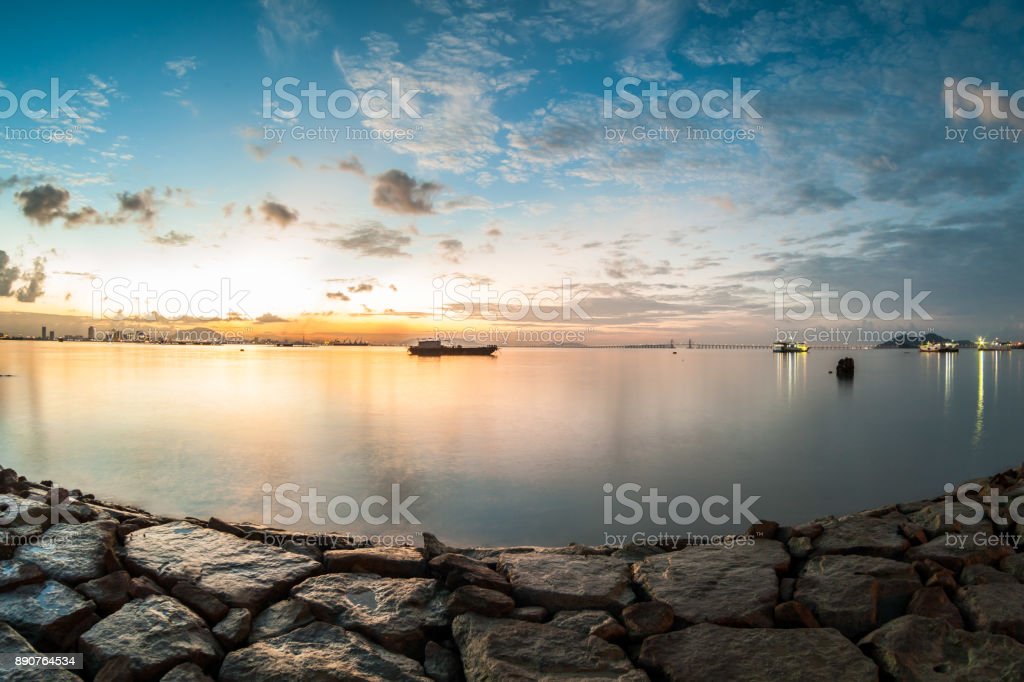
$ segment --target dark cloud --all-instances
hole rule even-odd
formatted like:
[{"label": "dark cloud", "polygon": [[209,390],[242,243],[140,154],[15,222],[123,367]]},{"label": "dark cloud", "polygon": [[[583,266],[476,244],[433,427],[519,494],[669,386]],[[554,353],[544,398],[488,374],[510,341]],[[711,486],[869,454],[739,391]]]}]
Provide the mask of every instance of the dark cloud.
[{"label": "dark cloud", "polygon": [[163,235],[154,235],[150,241],[162,246],[173,246],[178,247],[186,245],[194,239],[193,235],[178,232],[172,230]]},{"label": "dark cloud", "polygon": [[490,237],[496,237],[494,238],[500,237],[503,235],[502,231],[496,227],[492,227],[486,231],[486,235]]},{"label": "dark cloud", "polygon": [[287,319],[270,313],[266,313],[254,319],[253,322],[256,324],[264,324],[273,323],[288,322]]},{"label": "dark cloud", "polygon": [[273,201],[265,201],[258,207],[266,221],[277,225],[282,228],[286,228],[297,220],[299,216],[298,211],[290,208],[280,203]]},{"label": "dark cloud", "polygon": [[374,205],[392,212],[406,214],[429,214],[434,212],[433,205],[433,197],[443,186],[432,182],[418,182],[406,173],[396,169],[392,169],[380,175],[376,176],[373,189],[373,201]]},{"label": "dark cloud", "polygon": [[349,231],[348,236],[321,240],[322,243],[341,249],[355,251],[361,256],[370,256],[386,258],[406,257],[410,255],[401,249],[411,243],[411,237],[401,231],[388,228],[379,222],[371,221]]},{"label": "dark cloud", "polygon": [[442,258],[449,262],[456,264],[460,263],[465,254],[463,243],[457,239],[445,239],[438,243],[441,250]]},{"label": "dark cloud", "polygon": [[342,291],[338,291],[336,292],[327,292],[326,296],[330,299],[335,300],[345,301],[349,301],[352,299]]},{"label": "dark cloud", "polygon": [[325,164],[321,166],[321,170],[335,170],[345,172],[351,172],[361,176],[365,175],[365,170],[359,158],[353,155],[346,159],[338,159],[333,165]]},{"label": "dark cloud", "polygon": [[0,296],[12,296],[13,284],[20,276],[20,269],[9,265],[10,260],[6,252],[0,250]]},{"label": "dark cloud", "polygon": [[145,224],[151,224],[157,215],[153,188],[148,188],[138,192],[123,192],[117,195],[119,205],[117,221],[122,222],[133,219]]},{"label": "dark cloud", "polygon": [[368,293],[373,291],[374,285],[368,282],[364,282],[347,288],[350,293]]},{"label": "dark cloud", "polygon": [[70,197],[69,191],[49,184],[44,184],[19,192],[15,195],[16,199],[21,205],[22,212],[28,219],[40,225],[46,225],[65,215]]},{"label": "dark cloud", "polygon": [[16,297],[18,301],[26,303],[34,302],[37,298],[45,293],[43,287],[46,278],[45,267],[46,258],[36,257],[33,263],[33,271],[27,277],[27,284],[19,288],[16,293]]}]

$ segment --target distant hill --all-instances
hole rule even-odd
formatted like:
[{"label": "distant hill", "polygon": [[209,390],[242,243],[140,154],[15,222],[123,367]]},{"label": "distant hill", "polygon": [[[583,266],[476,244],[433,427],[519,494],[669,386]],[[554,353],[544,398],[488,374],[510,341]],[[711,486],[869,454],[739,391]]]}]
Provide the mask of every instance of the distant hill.
[{"label": "distant hill", "polygon": [[951,340],[934,333],[926,333],[923,338],[916,336],[911,340],[907,337],[902,337],[898,340],[889,340],[874,347],[880,349],[895,349],[916,348],[923,343],[937,343],[948,342]]}]

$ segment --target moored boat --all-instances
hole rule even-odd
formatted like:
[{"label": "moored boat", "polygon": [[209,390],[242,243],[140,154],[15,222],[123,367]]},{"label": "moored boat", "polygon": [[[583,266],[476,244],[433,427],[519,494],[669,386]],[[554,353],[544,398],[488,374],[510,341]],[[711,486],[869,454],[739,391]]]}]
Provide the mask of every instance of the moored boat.
[{"label": "moored boat", "polygon": [[927,342],[919,346],[919,350],[922,352],[939,353],[944,353],[959,352],[959,346],[956,342]]},{"label": "moored boat", "polygon": [[808,352],[808,344],[791,341],[777,341],[772,344],[772,352],[777,353],[804,353]]},{"label": "moored boat", "polygon": [[408,348],[409,353],[416,356],[429,357],[470,355],[475,356],[484,356],[491,355],[499,349],[496,345],[480,346],[445,345],[439,340],[421,340],[414,346]]}]

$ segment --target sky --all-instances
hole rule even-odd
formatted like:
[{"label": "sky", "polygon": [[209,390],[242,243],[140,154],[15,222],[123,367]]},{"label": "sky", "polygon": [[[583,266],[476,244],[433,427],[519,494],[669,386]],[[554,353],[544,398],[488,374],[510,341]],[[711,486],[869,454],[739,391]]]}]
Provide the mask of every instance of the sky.
[{"label": "sky", "polygon": [[[392,342],[446,332],[493,329],[565,333],[583,343],[770,342],[781,330],[848,328],[933,331],[951,337],[1023,338],[1022,124],[1007,108],[1024,82],[1019,45],[1024,12],[1012,2],[795,2],[604,0],[493,3],[452,0],[355,4],[302,0],[252,2],[66,4],[44,13],[31,3],[8,2],[0,37],[0,332],[35,335],[42,323],[62,334],[82,334],[87,326],[200,326],[262,337],[360,338]],[[778,285],[799,280],[840,292],[928,291],[920,313],[897,319],[778,318]],[[560,315],[512,314],[475,302],[459,316],[450,311],[482,290],[511,301],[554,301]],[[121,286],[145,288],[154,298],[124,303]],[[972,114],[970,96],[1003,89]],[[196,311],[198,298],[217,292],[215,311]],[[688,109],[688,103],[720,90],[719,99]],[[299,96],[304,88],[324,91],[315,101]],[[646,87],[666,95],[640,101]],[[566,306],[566,283],[580,303]],[[23,104],[32,89],[47,94]]]}]

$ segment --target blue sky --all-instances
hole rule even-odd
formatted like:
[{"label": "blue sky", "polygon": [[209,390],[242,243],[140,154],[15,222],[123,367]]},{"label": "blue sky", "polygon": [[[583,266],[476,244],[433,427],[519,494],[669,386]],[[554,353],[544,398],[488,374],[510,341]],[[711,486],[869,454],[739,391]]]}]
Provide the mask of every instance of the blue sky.
[{"label": "blue sky", "polygon": [[[901,290],[904,278],[931,294],[925,307],[934,319],[858,325],[934,330],[949,335],[1024,336],[1020,307],[1021,134],[1018,119],[949,120],[943,113],[943,79],[975,77],[1013,92],[1024,87],[1018,43],[1024,15],[1013,3],[662,2],[386,2],[372,5],[268,0],[242,3],[111,3],[100,10],[69,4],[46,14],[27,3],[10,3],[0,35],[0,89],[19,95],[57,78],[81,118],[34,121],[17,112],[0,126],[0,330],[26,333],[48,318],[77,334],[90,316],[92,280],[122,278],[188,293],[216,287],[224,277],[245,291],[249,333],[374,334],[394,340],[429,331],[433,280],[458,276],[527,294],[556,286],[566,277],[588,291],[586,328],[592,340],[686,338],[762,341],[780,325],[773,317],[773,280],[803,277],[843,290]],[[397,82],[415,91],[418,119],[263,118],[263,80],[287,77],[360,94]],[[629,77],[674,91],[757,90],[752,102],[759,116],[603,118],[604,81]],[[74,144],[10,137],[20,131],[70,127]],[[413,140],[350,140],[346,136],[399,130]],[[296,132],[320,129],[337,139],[295,139]],[[978,126],[1010,139],[973,139]],[[715,140],[686,140],[693,130],[714,132]],[[947,140],[947,129],[967,131],[964,142]],[[637,125],[657,139],[632,139]]]}]

